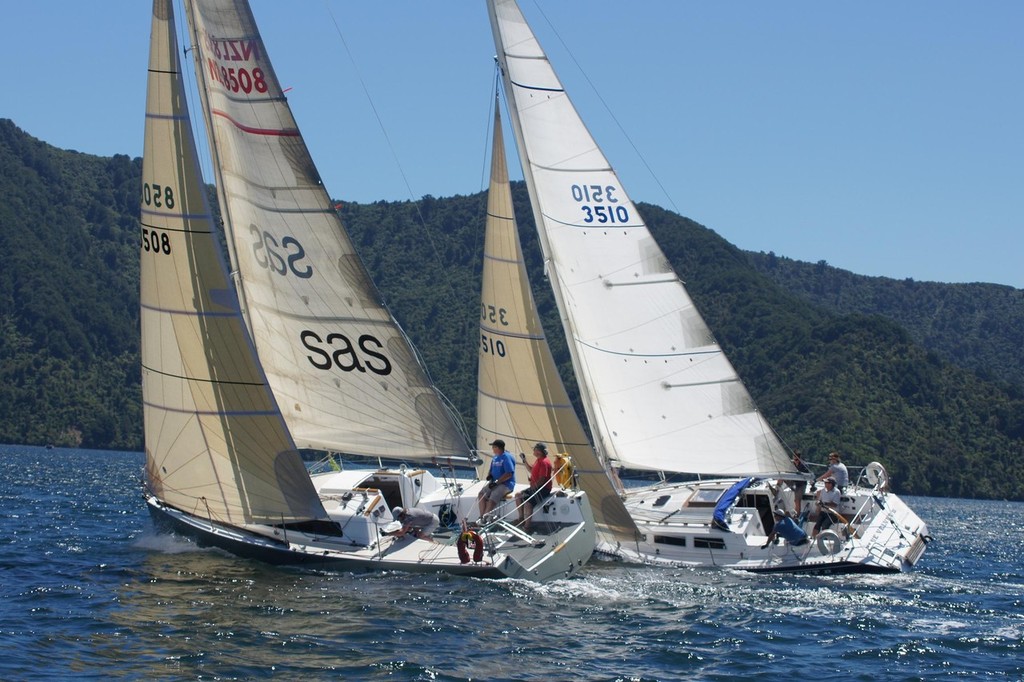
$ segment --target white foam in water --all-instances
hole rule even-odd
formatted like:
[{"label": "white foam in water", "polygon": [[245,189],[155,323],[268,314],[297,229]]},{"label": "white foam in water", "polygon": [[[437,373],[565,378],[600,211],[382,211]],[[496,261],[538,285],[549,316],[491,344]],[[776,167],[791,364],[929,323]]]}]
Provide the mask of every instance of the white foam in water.
[{"label": "white foam in water", "polygon": [[151,532],[141,536],[134,542],[135,546],[144,549],[169,554],[179,554],[189,552],[201,551],[201,549],[194,543],[180,536],[172,534]]}]

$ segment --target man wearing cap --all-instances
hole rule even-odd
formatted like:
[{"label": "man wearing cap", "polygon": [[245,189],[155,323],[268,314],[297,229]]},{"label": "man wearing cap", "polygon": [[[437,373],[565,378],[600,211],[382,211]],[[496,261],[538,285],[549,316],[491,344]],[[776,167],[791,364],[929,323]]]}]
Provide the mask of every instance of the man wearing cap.
[{"label": "man wearing cap", "polygon": [[511,454],[505,451],[505,444],[503,440],[498,439],[489,444],[492,448],[493,456],[487,478],[488,483],[481,491],[478,497],[478,501],[481,517],[493,511],[506,495],[514,490],[515,482],[515,462]]},{"label": "man wearing cap", "polygon": [[760,547],[764,549],[778,537],[784,538],[788,544],[795,547],[807,544],[809,540],[804,530],[798,525],[780,508],[774,509],[774,529],[768,536],[765,543]]},{"label": "man wearing cap", "polygon": [[530,486],[515,496],[516,507],[519,511],[519,522],[528,533],[530,529],[533,508],[541,504],[551,494],[553,473],[553,468],[544,443],[537,443],[534,447],[533,453],[536,458],[530,474]]},{"label": "man wearing cap", "polygon": [[846,465],[842,463],[838,452],[834,451],[828,455],[829,465],[828,470],[816,480],[826,480],[830,477],[834,478],[836,487],[840,494],[849,483],[849,474]]},{"label": "man wearing cap", "polygon": [[833,512],[838,509],[841,497],[841,495],[836,485],[836,479],[832,477],[827,477],[824,481],[824,489],[820,490],[816,495],[818,502],[819,516],[812,531],[812,539],[816,539],[818,534],[822,529],[829,528],[833,522]]},{"label": "man wearing cap", "polygon": [[412,531],[417,538],[424,540],[432,540],[432,534],[439,524],[439,519],[437,515],[427,510],[415,507],[411,508],[395,507],[392,511],[393,517],[402,524],[402,528],[394,533],[394,537],[401,537]]}]

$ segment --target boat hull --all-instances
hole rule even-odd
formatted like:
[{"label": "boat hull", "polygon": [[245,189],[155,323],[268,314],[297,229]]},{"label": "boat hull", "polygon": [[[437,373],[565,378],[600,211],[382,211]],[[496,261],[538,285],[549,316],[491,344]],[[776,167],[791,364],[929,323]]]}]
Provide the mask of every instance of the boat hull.
[{"label": "boat hull", "polygon": [[449,573],[454,575],[481,578],[514,578],[542,582],[571,576],[591,557],[595,541],[592,523],[565,524],[552,529],[548,533],[531,536],[529,541],[498,529],[480,532],[487,538],[487,548],[482,561],[464,561],[460,556],[457,537],[436,536],[438,541],[421,540],[412,536],[396,537],[384,535],[370,545],[355,544],[342,537],[326,537],[265,526],[255,526],[251,529],[228,526],[197,517],[169,506],[152,496],[147,499],[147,506],[157,528],[190,538],[199,546],[219,548],[240,557],[275,565],[299,566],[313,569],[363,572],[378,571],[399,571],[421,573]]},{"label": "boat hull", "polygon": [[[600,543],[596,550],[598,556],[643,563],[685,566],[715,566],[762,573],[899,573],[910,569],[920,558],[930,538],[926,524],[896,495],[874,486],[854,485],[845,490],[839,512],[848,523],[837,523],[802,545],[791,545],[780,538],[766,545],[774,523],[772,510],[779,505],[778,490],[765,481],[756,481],[744,490],[719,524],[714,521],[714,504],[736,479],[676,484],[660,484],[627,490],[626,504],[639,529],[639,537],[633,545]],[[814,506],[813,495],[807,494],[801,502],[802,510]],[[804,521],[803,529],[812,536],[813,522]]]}]

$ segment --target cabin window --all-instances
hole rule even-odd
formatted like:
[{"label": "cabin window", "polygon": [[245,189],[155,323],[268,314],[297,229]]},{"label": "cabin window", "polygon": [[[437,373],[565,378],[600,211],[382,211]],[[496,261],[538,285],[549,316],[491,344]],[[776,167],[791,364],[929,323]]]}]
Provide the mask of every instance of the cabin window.
[{"label": "cabin window", "polygon": [[665,544],[686,547],[686,537],[655,535],[654,538],[654,542],[658,544]]},{"label": "cabin window", "polygon": [[663,507],[671,499],[671,495],[662,495],[664,496],[659,496],[653,504],[653,507]]},{"label": "cabin window", "polygon": [[724,488],[700,488],[691,496],[686,505],[690,507],[712,507],[716,505],[724,491]]},{"label": "cabin window", "polygon": [[694,538],[694,542],[693,544],[695,548],[718,549],[725,549],[725,541],[720,538]]}]

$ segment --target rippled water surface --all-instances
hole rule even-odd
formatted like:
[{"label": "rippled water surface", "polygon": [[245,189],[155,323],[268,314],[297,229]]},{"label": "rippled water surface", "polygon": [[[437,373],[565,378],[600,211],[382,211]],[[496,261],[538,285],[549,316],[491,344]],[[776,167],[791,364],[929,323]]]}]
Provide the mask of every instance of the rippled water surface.
[{"label": "rippled water surface", "polygon": [[0,446],[0,679],[135,679],[644,680],[752,678],[765,673],[809,679],[1021,679],[1024,675],[1024,549],[1024,504],[909,497],[908,501],[930,525],[935,539],[913,573],[893,576],[819,577],[760,576],[713,569],[655,569],[594,562],[572,579],[546,584],[454,578],[443,575],[321,573],[270,567],[154,533],[140,493],[142,454]]}]

